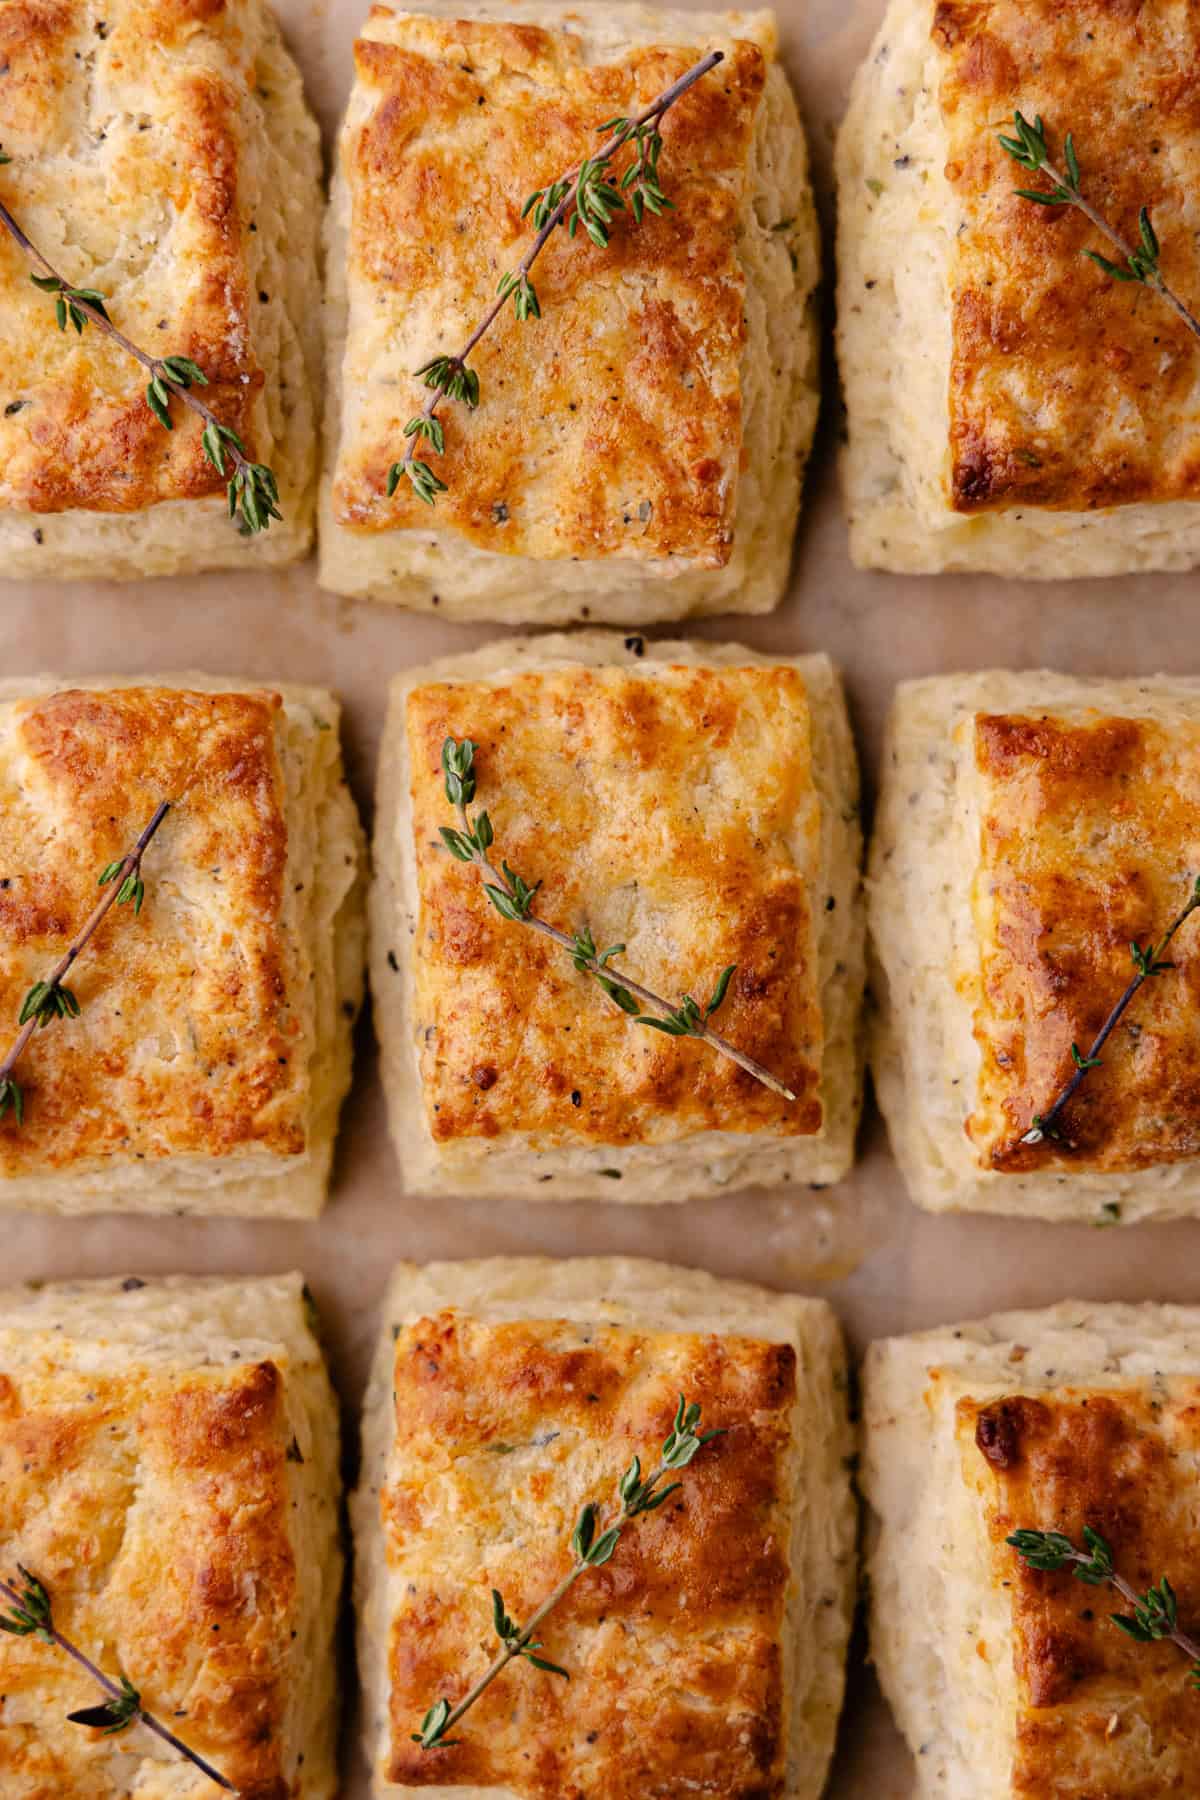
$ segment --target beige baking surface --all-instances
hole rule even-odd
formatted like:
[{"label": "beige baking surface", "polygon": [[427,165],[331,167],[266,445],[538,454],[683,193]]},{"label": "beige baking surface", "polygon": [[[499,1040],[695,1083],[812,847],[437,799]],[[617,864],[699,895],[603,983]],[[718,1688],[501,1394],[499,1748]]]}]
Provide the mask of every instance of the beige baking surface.
[{"label": "beige baking surface", "polygon": [[[869,1338],[1008,1307],[1046,1304],[1063,1297],[1200,1302],[1200,1226],[1185,1224],[1105,1231],[916,1215],[905,1198],[874,1115],[867,1122],[856,1176],[836,1190],[789,1200],[727,1197],[678,1209],[478,1203],[424,1205],[403,1196],[389,1143],[368,1034],[361,1035],[355,1087],[344,1118],[332,1203],[320,1224],[6,1218],[3,1236],[4,1279],[120,1273],[305,1271],[330,1326],[341,1392],[353,1406],[363,1386],[380,1293],[393,1260],[505,1253],[640,1253],[829,1296],[859,1347]],[[775,617],[688,627],[716,640],[729,635],[768,652],[828,651],[845,669],[869,786],[892,684],[921,673],[990,666],[1048,666],[1098,674],[1195,673],[1200,664],[1200,578],[1189,576],[1014,587],[989,579],[901,579],[852,571],[831,463],[837,422],[827,402],[797,551],[791,597]],[[500,635],[485,628],[451,627],[319,593],[309,564],[296,571],[104,587],[0,584],[0,668],[6,676],[39,670],[144,672],[168,665],[329,684],[344,698],[350,774],[361,803],[368,803],[388,677],[397,668]],[[854,65],[867,52],[884,0],[781,0],[786,60],[808,123],[828,227],[830,144]],[[909,1763],[860,1660],[853,1677],[842,1753],[831,1792],[839,1800],[908,1800]],[[283,0],[282,18],[329,134],[347,88],[359,0]],[[357,1762],[342,1800],[367,1800]]]}]

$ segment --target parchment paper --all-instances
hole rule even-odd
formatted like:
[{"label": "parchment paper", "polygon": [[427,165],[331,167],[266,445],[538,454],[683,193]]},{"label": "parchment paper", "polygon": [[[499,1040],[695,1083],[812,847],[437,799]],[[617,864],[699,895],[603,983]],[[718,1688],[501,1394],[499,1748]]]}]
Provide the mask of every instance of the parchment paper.
[{"label": "parchment paper", "polygon": [[[351,1440],[383,1283],[393,1260],[509,1253],[638,1253],[829,1297],[854,1342],[1018,1305],[1045,1305],[1062,1298],[1200,1301],[1200,1227],[1181,1224],[1110,1230],[929,1217],[912,1209],[889,1155],[879,1118],[869,1109],[854,1178],[827,1193],[792,1199],[730,1195],[680,1208],[477,1202],[423,1204],[404,1196],[386,1131],[368,1019],[360,1032],[354,1089],[344,1115],[332,1201],[316,1225],[102,1218],[58,1222],[8,1215],[0,1226],[4,1280],[99,1275],[305,1270],[329,1329]],[[1045,666],[1108,676],[1196,672],[1200,662],[1200,581],[1191,575],[1053,584],[1007,584],[991,578],[908,579],[856,573],[849,563],[833,465],[838,422],[832,361],[828,361],[824,413],[798,538],[790,598],[765,620],[707,621],[699,633],[785,654],[823,648],[845,669],[869,796],[892,685],[908,676],[969,668]],[[330,684],[347,707],[346,743],[351,783],[368,818],[387,678],[403,666],[504,635],[497,628],[451,626],[319,592],[312,564],[275,575],[228,575],[124,585],[0,584],[0,668],[5,673],[136,673],[183,668]],[[778,0],[787,63],[809,130],[831,264],[830,152],[851,76],[882,16],[884,0]],[[857,1645],[840,1756],[831,1790],[837,1800],[906,1800],[912,1769]],[[330,143],[351,80],[351,44],[368,0],[276,0]],[[343,1800],[367,1800],[367,1783],[356,1750],[347,1756]]]}]

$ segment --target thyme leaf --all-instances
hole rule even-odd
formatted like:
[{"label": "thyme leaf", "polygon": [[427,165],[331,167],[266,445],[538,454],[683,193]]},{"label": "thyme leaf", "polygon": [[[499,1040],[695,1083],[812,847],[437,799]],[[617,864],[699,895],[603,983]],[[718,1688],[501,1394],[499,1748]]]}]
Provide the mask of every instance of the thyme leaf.
[{"label": "thyme leaf", "polygon": [[492,1589],[494,1628],[502,1643],[517,1657],[523,1657],[540,1670],[558,1675],[565,1679],[570,1680],[569,1671],[533,1653],[544,1647],[540,1642],[523,1642],[519,1629],[508,1615],[503,1598],[498,1590]]},{"label": "thyme leaf", "polygon": [[35,273],[30,276],[31,283],[41,291],[55,295],[55,315],[59,331],[66,331],[69,322],[81,336],[89,319],[102,323],[111,323],[106,308],[105,296],[93,289],[72,287],[56,274],[41,276]]},{"label": "thyme leaf", "polygon": [[141,1696],[123,1674],[120,1678],[121,1696],[107,1701],[100,1705],[82,1709],[67,1715],[68,1722],[99,1730],[106,1736],[119,1734],[133,1724],[141,1712]]},{"label": "thyme leaf", "polygon": [[0,1582],[0,1593],[13,1604],[11,1612],[0,1617],[0,1631],[19,1637],[35,1636],[53,1646],[52,1611],[49,1595],[43,1584],[22,1565],[17,1564],[21,1585],[14,1588]]}]

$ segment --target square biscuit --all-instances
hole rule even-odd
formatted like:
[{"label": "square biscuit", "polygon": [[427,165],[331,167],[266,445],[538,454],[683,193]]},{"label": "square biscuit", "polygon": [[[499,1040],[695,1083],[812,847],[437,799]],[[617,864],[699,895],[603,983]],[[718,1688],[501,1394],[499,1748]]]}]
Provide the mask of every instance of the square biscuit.
[{"label": "square biscuit", "polygon": [[[335,1402],[299,1275],[258,1279],[113,1280],[49,1284],[0,1292],[0,1572],[17,1585],[19,1564],[45,1586],[55,1626],[114,1680],[129,1678],[149,1710],[247,1797],[335,1800],[337,1696],[334,1638],[344,1566],[339,1531],[339,1429]],[[0,1792],[65,1800],[203,1800],[216,1791],[210,1779],[136,1721],[117,1736],[71,1723],[67,1714],[102,1702],[100,1687],[58,1648],[32,1637],[0,1636]]]},{"label": "square biscuit", "polygon": [[1096,6],[1085,0],[892,0],[871,52],[858,73],[839,143],[839,351],[850,424],[843,469],[853,557],[859,566],[913,573],[975,570],[1024,578],[1108,576],[1134,571],[1190,569],[1200,563],[1200,462],[1193,432],[1200,389],[1200,344],[1167,302],[1148,287],[1109,278],[1084,253],[1120,258],[1110,242],[1075,208],[1032,204],[1017,189],[1051,191],[1050,178],[1018,166],[997,141],[1019,110],[1030,120],[1043,116],[1052,160],[1065,164],[1064,136],[1073,131],[1084,197],[1135,244],[1141,206],[1151,212],[1165,277],[1193,306],[1200,291],[1200,250],[1191,201],[1200,178],[1200,117],[1192,74],[1200,48],[1200,18],[1188,5]]},{"label": "square biscuit", "polygon": [[[366,1746],[378,1800],[420,1790],[434,1800],[559,1800],[564,1794],[718,1793],[730,1800],[816,1800],[824,1785],[839,1712],[854,1582],[855,1512],[847,1475],[850,1444],[841,1335],[828,1305],[656,1263],[609,1257],[565,1262],[501,1259],[398,1269],[384,1303],[384,1326],[366,1402],[362,1483],[352,1503]],[[453,1732],[458,1746],[437,1751],[436,1765],[409,1737],[439,1695],[456,1701],[491,1658],[492,1587],[517,1621],[527,1617],[571,1565],[570,1536],[584,1504],[594,1500],[607,1520],[617,1480],[637,1454],[645,1475],[655,1467],[681,1393],[701,1406],[700,1430],[722,1430],[677,1477],[681,1488],[662,1509],[628,1522],[611,1562],[584,1575],[540,1629],[547,1657],[569,1670],[569,1682],[514,1663]]]},{"label": "square biscuit", "polygon": [[868,884],[878,1021],[872,1053],[877,1092],[914,1199],[931,1210],[976,1210],[1108,1223],[1152,1217],[1200,1216],[1200,1101],[1197,1090],[1193,992],[1200,977],[1200,941],[1190,920],[1170,945],[1171,968],[1142,986],[1057,1122],[1058,1138],[1023,1142],[1075,1073],[1072,1045],[1085,1054],[1135,974],[1130,944],[1156,942],[1188,903],[1200,866],[1200,681],[1182,676],[1113,681],[1053,674],[990,672],[902,684],[890,722]]},{"label": "square biscuit", "polygon": [[202,450],[203,422],[178,399],[170,401],[173,429],[166,431],[146,404],[147,371],[90,322],[81,334],[55,330],[55,299],[30,283],[31,265],[6,232],[0,234],[0,570],[9,577],[128,579],[222,567],[255,569],[302,558],[312,538],[317,468],[316,404],[320,378],[319,223],[322,207],[319,135],[303,97],[300,75],[263,0],[81,0],[49,5],[0,0],[0,141],[10,161],[0,171],[0,199],[65,280],[104,293],[111,321],[149,356],[188,356],[208,378],[196,392],[278,479],[283,520],[254,537],[242,537],[227,514],[225,483]]},{"label": "square biscuit", "polygon": [[1195,1633],[1200,1625],[1200,1546],[1195,1527],[1195,1494],[1200,1461],[1200,1308],[1065,1302],[1046,1311],[1012,1313],[872,1345],[865,1364],[863,1487],[875,1517],[870,1532],[871,1655],[914,1757],[918,1800],[1090,1800],[1094,1796],[1161,1796],[1192,1791],[1200,1742],[1200,1707],[1188,1689],[1188,1661],[1173,1643],[1136,1644],[1113,1625],[1110,1615],[1129,1608],[1112,1589],[1085,1585],[1070,1572],[1031,1571],[1005,1540],[1017,1530],[1059,1531],[1082,1549],[1084,1528],[1098,1532],[1113,1551],[1115,1571],[1140,1592],[1166,1575],[1177,1592],[1180,1628]]},{"label": "square biscuit", "polygon": [[[826,658],[770,659],[739,648],[593,634],[513,640],[403,674],[394,685],[381,758],[372,903],[372,980],[392,1129],[408,1187],[416,1191],[672,1202],[738,1185],[836,1181],[851,1165],[860,1094],[857,1016],[862,982],[856,764],[839,679]],[[447,736],[476,743],[477,811],[487,810],[496,838],[491,854],[540,886],[535,911],[569,935],[586,925],[599,947],[628,946],[612,966],[677,1005],[685,992],[704,1002],[729,964],[736,968],[714,1027],[797,1095],[788,1102],[707,1045],[649,1030],[626,1016],[560,946],[494,912],[478,870],[451,857],[439,830],[458,821],[446,798],[440,751]]]},{"label": "square biscuit", "polygon": [[[321,583],[329,589],[451,616],[545,625],[586,620],[627,623],[773,608],[785,588],[802,473],[815,426],[819,380],[815,302],[820,253],[804,138],[769,12],[697,12],[624,6],[432,2],[409,12],[374,6],[355,49],[356,81],[340,142],[329,222],[327,455],[321,507]],[[674,209],[635,226],[628,212],[615,219],[608,248],[557,233],[532,270],[542,317],[519,323],[508,306],[470,358],[482,386],[478,410],[444,402],[445,454],[420,451],[448,487],[431,509],[404,479],[389,498],[388,471],[406,452],[405,426],[429,396],[412,372],[436,354],[457,352],[495,299],[498,279],[534,240],[524,201],[598,145],[597,124],[644,108],[711,48],[725,56],[664,117],[661,180]]]},{"label": "square biscuit", "polygon": [[97,902],[99,872],[126,853],[163,800],[172,807],[143,856],[144,906],[115,905],[66,978],[82,1012],[37,1031],[15,1065],[24,1108],[0,1116],[0,1207],[63,1212],[109,1211],[314,1216],[325,1200],[339,1105],[349,1084],[352,1022],[362,993],[362,832],[341,771],[338,703],[325,690],[186,676],[140,680],[17,679],[0,684],[0,1016],[9,1021],[8,1048],[26,995],[55,966]]}]

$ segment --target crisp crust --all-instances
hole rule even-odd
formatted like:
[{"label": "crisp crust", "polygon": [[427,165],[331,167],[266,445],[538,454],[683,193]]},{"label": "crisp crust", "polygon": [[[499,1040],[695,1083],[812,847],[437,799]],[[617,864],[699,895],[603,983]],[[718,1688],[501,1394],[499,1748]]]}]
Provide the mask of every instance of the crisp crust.
[{"label": "crisp crust", "polygon": [[[50,1592],[55,1624],[108,1670],[123,1669],[153,1711],[217,1766],[247,1800],[330,1800],[335,1791],[333,1635],[341,1560],[337,1534],[337,1417],[319,1350],[303,1318],[299,1276],[256,1282],[110,1282],[0,1294],[0,1541],[6,1573],[18,1562],[33,1571]],[[0,1765],[21,1794],[54,1794],[55,1800],[200,1799],[212,1782],[138,1727],[115,1739],[70,1724],[65,1715],[100,1698],[95,1686],[56,1648],[0,1636]]]},{"label": "crisp crust", "polygon": [[[720,567],[729,559],[741,447],[740,365],[745,280],[734,250],[749,149],[765,77],[765,58],[756,44],[735,43],[715,80],[700,82],[667,116],[661,129],[674,211],[637,227],[615,220],[607,250],[561,233],[546,247],[534,275],[545,314],[532,331],[502,327],[474,353],[486,401],[475,415],[452,405],[445,410],[446,455],[454,477],[438,504],[439,521],[483,549],[541,558],[618,557]],[[361,531],[426,528],[429,510],[404,481],[389,501],[385,489],[405,421],[370,405],[372,384],[458,345],[493,299],[498,272],[516,263],[531,233],[521,211],[529,193],[552,182],[594,137],[598,120],[639,112],[696,60],[690,49],[645,49],[610,63],[585,65],[572,35],[523,25],[392,15],[378,8],[371,22],[389,41],[361,40],[354,51],[362,119],[342,148],[354,199],[348,254],[350,303],[357,322],[348,357],[344,424],[332,496],[337,523]]]},{"label": "crisp crust", "polygon": [[1118,1570],[1140,1590],[1166,1574],[1178,1591],[1180,1625],[1194,1631],[1200,1619],[1200,1565],[1193,1522],[1200,1394],[1200,1309],[1065,1302],[1046,1311],[1012,1313],[871,1346],[864,1371],[864,1490],[875,1514],[871,1560],[872,1656],[916,1760],[916,1791],[925,1800],[1010,1800],[1038,1794],[1080,1800],[1103,1793],[1142,1800],[1191,1791],[1200,1727],[1186,1689],[1187,1663],[1173,1644],[1135,1645],[1110,1623],[1120,1599],[1070,1576],[1029,1572],[1003,1540],[1016,1528],[1054,1529],[1081,1543],[1084,1525],[1100,1531],[1112,1545]]},{"label": "crisp crust", "polygon": [[1181,1629],[1192,1630],[1200,1623],[1200,1545],[1194,1529],[1195,1471],[1200,1454],[1200,1370],[1194,1378],[1160,1376],[1118,1389],[1064,1387],[1044,1396],[1015,1393],[985,1404],[962,1398],[956,1408],[965,1483],[979,1495],[993,1552],[992,1581],[1009,1595],[1018,1699],[1012,1779],[1014,1795],[1049,1793],[1071,1800],[1109,1791],[1134,1800],[1188,1790],[1200,1751],[1200,1709],[1180,1701],[1187,1666],[1174,1643],[1137,1644],[1109,1624],[1109,1594],[1093,1607],[1071,1571],[1052,1574],[1029,1570],[1004,1540],[1021,1527],[1054,1528],[1081,1544],[1085,1525],[1100,1532],[1113,1549],[1115,1566],[1140,1592],[1167,1574],[1178,1597]]},{"label": "crisp crust", "polygon": [[[407,674],[395,685],[381,763],[372,962],[393,1129],[411,1186],[503,1192],[517,1179],[548,1200],[572,1193],[614,1199],[678,1199],[733,1183],[837,1179],[851,1160],[858,1094],[857,1013],[861,973],[853,753],[836,676],[824,658],[779,662],[736,648],[591,636],[513,641]],[[494,914],[478,874],[447,855],[438,831],[454,818],[446,801],[439,752],[447,734],[479,744],[477,809],[490,812],[498,857],[541,886],[537,905],[568,933],[587,923],[600,948],[626,943],[628,970],[661,995],[708,998],[723,967],[738,965],[718,1021],[721,1032],[786,1081],[799,1098],[789,1104],[702,1045],[636,1027],[549,941]]]},{"label": "crisp crust", "polygon": [[304,552],[310,533],[316,462],[312,388],[320,369],[314,317],[319,154],[315,127],[304,109],[298,73],[262,0],[111,0],[3,0],[0,4],[0,137],[13,162],[0,172],[2,196],[33,241],[67,279],[104,292],[113,321],[145,351],[189,356],[208,376],[203,396],[221,421],[241,436],[251,457],[276,469],[285,522],[244,545],[224,517],[224,481],[201,450],[202,421],[180,402],[172,403],[173,430],[165,431],[145,404],[146,372],[97,329],[56,331],[53,298],[33,288],[28,261],[7,234],[0,235],[0,301],[7,321],[0,370],[0,512],[6,550],[19,552],[18,574],[157,573],[237,561],[280,561]]},{"label": "crisp crust", "polygon": [[1071,1045],[1089,1046],[1132,976],[1129,944],[1156,941],[1190,895],[1200,795],[1200,724],[1162,726],[1151,720],[1095,714],[1079,717],[975,715],[974,752],[981,783],[981,851],[973,898],[981,948],[982,986],[974,1024],[982,1055],[976,1107],[966,1127],[981,1156],[1003,1171],[1082,1167],[1097,1171],[1144,1168],[1200,1155],[1200,1059],[1193,1028],[1200,959],[1194,933],[1185,929],[1171,947],[1169,977],[1148,983],[1103,1058],[1060,1119],[1065,1148],[1021,1146],[1020,1137],[1074,1072]]},{"label": "crisp crust", "polygon": [[[312,1211],[324,1184],[333,1119],[344,1084],[341,1001],[353,1012],[358,986],[353,953],[336,973],[333,937],[358,875],[356,829],[337,766],[335,702],[319,690],[204,691],[160,685],[53,689],[23,699],[0,696],[0,932],[0,1013],[15,1019],[29,988],[55,963],[96,902],[98,871],[123,855],[164,797],[172,807],[146,855],[144,908],[114,907],[68,978],[83,1016],[36,1033],[19,1063],[25,1117],[0,1122],[0,1204],[43,1204],[88,1192],[111,1207],[159,1174],[158,1205],[179,1206],[190,1188],[213,1186],[219,1211],[222,1180],[276,1177],[285,1209],[288,1169],[298,1182],[289,1202]],[[336,867],[322,875],[308,861],[323,842]]]},{"label": "crisp crust", "polygon": [[1063,1116],[1063,1140],[1022,1147],[1018,1140],[1074,1073],[1072,1042],[1086,1050],[1135,972],[1129,943],[1157,941],[1188,900],[1200,861],[1196,819],[1200,686],[1187,677],[1116,681],[997,671],[902,684],[889,728],[869,883],[878,1004],[873,1058],[878,1092],[902,1169],[918,1202],[935,1210],[963,1208],[1126,1223],[1149,1217],[1194,1216],[1200,1207],[1194,1048],[1189,1030],[1197,972],[1194,924],[1186,923],[1170,949],[1176,968],[1145,984]]},{"label": "crisp crust", "polygon": [[1010,160],[997,141],[1016,110],[1045,117],[1052,154],[1061,167],[1065,134],[1074,131],[1087,196],[1136,243],[1138,208],[1147,203],[1161,232],[1164,272],[1186,298],[1200,285],[1200,259],[1191,214],[1197,171],[1196,17],[1183,0],[1138,6],[1113,0],[893,0],[855,80],[838,145],[838,338],[850,433],[843,465],[852,554],[858,565],[906,572],[983,571],[1018,578],[1096,577],[1138,570],[1184,570],[1200,562],[1200,465],[1191,428],[1200,389],[1200,351],[1165,301],[1140,286],[1109,280],[1082,252],[1116,253],[1074,208],[1043,208],[1016,196],[1019,187],[1049,187]]},{"label": "crisp crust", "polygon": [[[774,606],[784,588],[801,475],[814,429],[819,381],[814,303],[820,255],[803,132],[777,53],[774,15],[580,4],[565,15],[549,0],[476,0],[465,20],[453,0],[429,0],[410,14],[374,7],[357,50],[358,77],[343,128],[328,225],[329,438],[322,495],[321,580],[329,588],[461,617],[518,619],[527,624],[604,619],[623,623]],[[437,351],[456,351],[495,300],[497,280],[533,238],[521,211],[528,194],[596,145],[597,122],[645,103],[712,47],[726,57],[664,120],[664,179],[677,209],[636,227],[622,214],[607,251],[558,233],[533,271],[544,313],[526,329],[506,313],[476,350],[483,402],[476,412],[445,408],[447,491],[430,510],[403,481],[390,500],[385,485],[422,392],[411,373]],[[553,560],[554,583],[538,574]]]},{"label": "crisp crust", "polygon": [[[635,669],[585,669],[519,675],[502,685],[460,683],[418,687],[408,696],[407,717],[420,908],[415,986],[428,1125],[436,1141],[519,1132],[542,1144],[667,1142],[711,1128],[809,1136],[820,1130],[821,1022],[810,895],[820,839],[805,687],[795,666],[768,668],[665,668],[649,679]],[[629,940],[628,965],[651,990],[669,996],[698,986],[703,1004],[725,964],[738,965],[717,1025],[723,1036],[765,1065],[798,1096],[787,1103],[733,1063],[695,1041],[643,1036],[554,945],[496,915],[477,871],[447,856],[437,829],[449,816],[440,756],[447,735],[477,743],[478,808],[488,810],[504,859],[541,880],[537,909],[569,932],[587,920],[600,947]]]},{"label": "crisp crust", "polygon": [[932,29],[939,56],[950,189],[966,227],[956,239],[951,275],[952,349],[950,383],[951,494],[960,513],[1019,505],[1081,510],[1139,502],[1200,499],[1200,453],[1192,426],[1200,380],[1200,356],[1189,329],[1158,297],[1107,278],[1081,252],[1088,247],[1111,251],[1077,209],[1040,207],[1015,195],[1017,186],[1049,190],[1046,178],[1027,179],[998,143],[996,122],[1017,109],[1046,116],[1053,156],[1062,164],[1062,138],[1073,122],[1088,198],[1133,243],[1138,242],[1138,208],[1149,207],[1169,280],[1185,296],[1200,287],[1200,259],[1191,200],[1200,179],[1200,91],[1193,77],[1200,41],[1195,11],[1182,0],[1134,8],[1123,0],[938,0]]},{"label": "crisp crust", "polygon": [[[824,1781],[840,1693],[852,1558],[852,1520],[842,1459],[848,1443],[836,1329],[827,1307],[662,1265],[603,1259],[560,1264],[508,1260],[399,1270],[385,1306],[385,1327],[367,1401],[363,1487],[354,1501],[369,1751],[380,1796],[432,1788],[433,1796],[551,1799],[585,1792],[601,1800],[693,1786],[738,1800],[814,1800]],[[584,1502],[607,1492],[635,1453],[651,1469],[682,1390],[702,1404],[704,1426],[727,1431],[703,1450],[664,1509],[628,1527],[612,1562],[577,1584],[546,1625],[547,1653],[573,1671],[571,1682],[515,1667],[483,1699],[435,1762],[409,1738],[434,1691],[454,1699],[466,1683],[495,1585],[515,1616],[527,1615],[567,1566],[569,1535]]]}]

